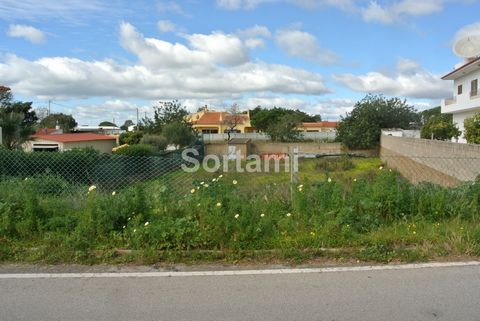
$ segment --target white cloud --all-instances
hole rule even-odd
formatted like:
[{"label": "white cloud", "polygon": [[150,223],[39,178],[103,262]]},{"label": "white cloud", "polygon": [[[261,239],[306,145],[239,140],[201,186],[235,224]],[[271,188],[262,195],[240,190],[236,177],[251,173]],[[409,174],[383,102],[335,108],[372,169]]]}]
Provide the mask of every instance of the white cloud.
[{"label": "white cloud", "polygon": [[253,27],[241,30],[239,30],[235,33],[239,38],[243,39],[245,46],[250,49],[261,48],[265,47],[265,38],[271,38],[272,34],[268,28],[264,26],[255,25]]},{"label": "white cloud", "polygon": [[420,1],[416,0],[400,0],[402,1],[397,1],[389,5],[381,6],[378,2],[374,1],[370,2],[369,6],[361,9],[361,13],[364,20],[368,22],[377,22],[385,24],[390,24],[402,21],[405,17],[412,16],[420,16],[429,15],[441,11],[444,5],[445,0],[424,0]]},{"label": "white cloud", "polygon": [[158,20],[157,26],[160,32],[168,33],[169,32],[174,32],[177,30],[177,26],[172,22],[169,20],[160,20],[159,22]]},{"label": "white cloud", "polygon": [[123,23],[120,28],[120,39],[123,47],[137,57],[138,61],[132,64],[122,64],[110,59],[90,61],[66,57],[46,57],[35,60],[29,60],[13,55],[5,55],[0,62],[0,79],[17,93],[42,99],[49,98],[74,98],[103,97],[153,99],[192,98],[210,99],[219,98],[240,98],[246,94],[264,93],[318,95],[331,92],[325,85],[323,77],[319,74],[283,65],[270,64],[260,61],[250,61],[240,39],[230,34],[215,33],[208,35],[185,35],[187,45],[150,38],[146,38],[128,23]]},{"label": "white cloud", "polygon": [[296,29],[283,29],[278,31],[277,31],[275,39],[277,43],[283,51],[285,51],[287,55],[301,58],[324,65],[329,65],[339,63],[339,58],[337,54],[331,50],[322,48],[318,43],[316,38],[312,34]]},{"label": "white cloud", "polygon": [[375,93],[405,97],[429,99],[439,99],[449,96],[451,90],[451,86],[448,82],[441,80],[441,75],[432,73],[426,70],[414,61],[406,59],[400,59],[397,64],[395,71],[392,75],[380,72],[370,72],[364,75],[344,74],[333,75],[333,79],[351,89],[358,92],[365,93]]},{"label": "white cloud", "polygon": [[10,37],[23,38],[35,44],[45,43],[46,37],[44,33],[40,30],[32,26],[15,24],[10,24],[6,34]]}]

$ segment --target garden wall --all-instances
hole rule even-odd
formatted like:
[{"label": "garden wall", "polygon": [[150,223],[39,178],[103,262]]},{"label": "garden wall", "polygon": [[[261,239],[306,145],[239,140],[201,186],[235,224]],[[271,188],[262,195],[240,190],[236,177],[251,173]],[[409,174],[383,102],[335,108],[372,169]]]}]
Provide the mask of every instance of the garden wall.
[{"label": "garden wall", "polygon": [[[254,141],[251,145],[250,153],[255,155],[276,154],[287,154],[295,148],[298,148],[300,155],[307,154],[341,154],[343,151],[343,147],[341,143],[319,143],[309,142],[287,143],[264,142]],[[214,143],[209,143],[205,144],[205,154],[220,155],[226,155],[228,148],[226,142],[218,142]]]},{"label": "garden wall", "polygon": [[453,186],[465,181],[473,181],[480,173],[480,145],[464,144],[432,140],[386,136],[382,136],[380,155],[382,160],[386,162],[389,166],[397,169],[404,176],[414,183],[426,181],[446,186]]}]

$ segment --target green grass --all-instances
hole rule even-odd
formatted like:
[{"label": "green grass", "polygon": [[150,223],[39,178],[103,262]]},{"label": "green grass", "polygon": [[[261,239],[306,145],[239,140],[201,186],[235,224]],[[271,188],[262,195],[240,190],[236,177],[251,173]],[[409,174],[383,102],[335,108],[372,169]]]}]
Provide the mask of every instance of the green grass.
[{"label": "green grass", "polygon": [[[429,184],[411,185],[396,172],[383,167],[379,159],[359,159],[350,160],[340,159],[307,159],[300,162],[299,182],[291,186],[289,173],[208,173],[200,171],[192,175],[176,172],[163,179],[136,184],[116,192],[96,190],[88,193],[88,186],[76,186],[73,193],[57,193],[68,184],[57,177],[3,180],[0,184],[0,262],[80,263],[84,264],[133,262],[139,264],[159,262],[178,262],[193,263],[214,261],[241,262],[301,262],[313,260],[334,260],[340,262],[373,261],[382,262],[401,261],[410,262],[442,257],[480,256],[480,180],[454,188],[445,188]],[[181,178],[184,186],[176,183]]]}]

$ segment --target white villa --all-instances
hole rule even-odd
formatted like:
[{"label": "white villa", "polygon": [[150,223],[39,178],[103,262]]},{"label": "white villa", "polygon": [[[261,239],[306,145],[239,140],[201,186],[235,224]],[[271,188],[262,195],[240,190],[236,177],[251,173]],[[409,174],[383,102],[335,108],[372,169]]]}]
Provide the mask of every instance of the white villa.
[{"label": "white villa", "polygon": [[475,113],[480,111],[480,96],[478,83],[480,78],[480,57],[468,59],[466,62],[456,66],[454,71],[453,71],[441,78],[444,80],[454,80],[454,93],[453,98],[442,100],[441,107],[441,112],[444,113],[453,114],[453,122],[457,124],[458,128],[462,131],[462,135],[458,141],[463,143],[467,143],[463,135],[464,131],[464,120],[474,115]]}]

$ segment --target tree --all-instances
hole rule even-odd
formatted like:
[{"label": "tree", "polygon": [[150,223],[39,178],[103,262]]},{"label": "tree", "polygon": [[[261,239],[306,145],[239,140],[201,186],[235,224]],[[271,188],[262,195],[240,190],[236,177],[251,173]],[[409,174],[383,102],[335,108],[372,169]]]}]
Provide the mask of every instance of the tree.
[{"label": "tree", "polygon": [[297,128],[300,122],[300,118],[299,115],[291,114],[285,114],[277,121],[269,126],[267,128],[265,132],[269,135],[272,141],[280,141],[282,142],[295,141],[299,139],[299,132]]},{"label": "tree", "polygon": [[250,112],[251,122],[254,127],[261,131],[266,132],[269,127],[270,126],[279,122],[284,116],[289,115],[295,116],[298,122],[316,122],[321,121],[321,115],[316,115],[312,116],[302,111],[276,107],[269,109],[263,108],[259,106]]},{"label": "tree", "polygon": [[140,142],[142,144],[149,145],[153,146],[156,150],[165,150],[168,144],[167,139],[163,136],[161,135],[157,135],[147,134],[145,135],[144,135]]},{"label": "tree", "polygon": [[460,130],[454,125],[452,115],[446,114],[432,114],[428,119],[421,129],[421,138],[427,139],[444,140],[449,140],[453,137],[458,138],[461,134]]},{"label": "tree", "polygon": [[31,102],[23,102],[13,101],[13,95],[8,87],[0,86],[0,127],[2,127],[2,131],[3,145],[9,149],[15,149],[20,148],[22,144],[28,140],[31,134],[35,133],[35,127],[37,118]]},{"label": "tree", "polygon": [[134,126],[135,125],[133,121],[131,120],[126,120],[122,126],[119,128],[123,130],[129,130],[127,129],[131,126]]},{"label": "tree", "polygon": [[406,101],[396,98],[387,99],[380,95],[369,95],[355,104],[354,108],[351,113],[342,118],[337,129],[337,139],[345,144],[348,148],[373,148],[378,146],[382,128],[399,128],[408,129],[418,118],[414,107],[407,104]]},{"label": "tree", "polygon": [[168,144],[172,144],[179,147],[189,146],[195,140],[195,136],[193,131],[191,127],[183,122],[175,121],[164,126],[162,133],[167,140]]},{"label": "tree", "polygon": [[154,108],[154,118],[152,119],[146,118],[142,121],[145,132],[158,134],[162,133],[164,127],[169,124],[176,123],[182,123],[186,124],[186,116],[189,114],[185,107],[182,106],[178,100],[174,100],[170,102],[159,102]]},{"label": "tree", "polygon": [[131,145],[139,144],[144,135],[142,131],[134,131],[132,132],[126,132],[122,133],[119,137],[119,141],[120,145],[126,144]]},{"label": "tree", "polygon": [[227,109],[227,113],[228,113],[222,123],[228,127],[227,132],[228,136],[228,140],[230,140],[230,133],[235,131],[235,128],[244,121],[245,117],[240,111],[238,104],[234,104],[229,108]]},{"label": "tree", "polygon": [[117,127],[117,125],[112,122],[108,121],[103,121],[97,126],[104,127]]},{"label": "tree", "polygon": [[58,124],[63,131],[64,132],[70,132],[77,126],[77,122],[75,120],[72,115],[68,115],[61,113],[53,113],[55,114],[51,114],[40,121],[40,127],[45,128],[55,128],[57,124]]},{"label": "tree", "polygon": [[464,135],[468,143],[473,144],[480,144],[480,112],[477,112],[476,114],[469,118],[465,119],[464,123],[465,131]]}]

